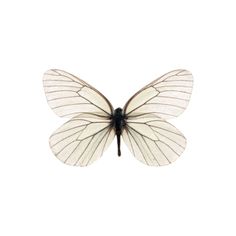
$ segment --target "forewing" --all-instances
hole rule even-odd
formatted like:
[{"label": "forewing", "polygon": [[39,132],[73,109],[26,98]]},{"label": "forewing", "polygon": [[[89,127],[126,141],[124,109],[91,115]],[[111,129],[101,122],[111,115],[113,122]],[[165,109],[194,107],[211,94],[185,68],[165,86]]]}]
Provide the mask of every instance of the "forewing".
[{"label": "forewing", "polygon": [[147,115],[141,115],[135,118],[129,118],[126,123],[126,126],[123,131],[122,136],[124,141],[130,150],[137,159],[145,164],[152,166],[160,166],[169,164],[173,162],[181,155],[185,148],[186,144],[186,140],[182,133],[179,130],[169,123],[161,118],[153,114]]},{"label": "forewing", "polygon": [[100,157],[113,140],[115,135],[114,129],[111,127],[111,123],[110,119],[106,119],[99,116],[94,115],[90,114],[80,114],[70,120],[63,125],[52,134],[49,141],[51,149],[57,158],[66,164],[77,166],[85,166],[89,165]]},{"label": "forewing", "polygon": [[161,118],[166,119],[180,115],[184,111],[187,106],[189,102],[192,91],[193,83],[193,79],[192,75],[189,71],[185,70],[175,70],[170,72],[155,80],[136,93],[135,95],[130,98],[124,107],[124,113],[129,117],[135,117],[144,114],[155,114]]},{"label": "forewing", "polygon": [[56,114],[61,117],[72,117],[77,115],[81,113],[88,113],[88,112],[96,114],[103,116],[109,116],[113,113],[113,108],[111,104],[106,97],[90,85],[77,77],[64,71],[56,69],[52,69],[47,71],[44,75],[43,79],[43,83],[47,100],[49,105]]}]

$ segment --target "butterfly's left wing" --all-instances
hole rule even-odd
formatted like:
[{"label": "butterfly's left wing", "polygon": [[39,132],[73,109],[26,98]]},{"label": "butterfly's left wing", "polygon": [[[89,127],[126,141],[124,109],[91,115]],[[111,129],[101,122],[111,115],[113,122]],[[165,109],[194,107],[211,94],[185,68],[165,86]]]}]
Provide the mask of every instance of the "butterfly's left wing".
[{"label": "butterfly's left wing", "polygon": [[105,118],[91,114],[84,113],[74,117],[59,128],[52,134],[49,140],[50,146],[53,152],[57,158],[66,164],[77,166],[85,166],[89,165],[100,157],[110,144],[114,138],[115,134],[113,127],[111,125],[111,121],[109,118]]},{"label": "butterfly's left wing", "polygon": [[50,146],[54,154],[64,163],[71,165],[87,166],[100,157],[105,149],[106,149],[113,139],[115,134],[113,129],[111,126],[111,116],[113,112],[113,107],[106,97],[93,87],[79,78],[65,71],[56,69],[51,69],[44,74],[43,81],[44,88],[47,100],[49,105],[56,114],[61,117],[73,118],[67,122],[54,132],[50,138]]},{"label": "butterfly's left wing", "polygon": [[44,74],[43,81],[44,88],[47,100],[49,105],[56,114],[61,117],[66,117],[71,118],[81,113],[88,113],[88,112],[102,116],[109,117],[113,112],[113,108],[111,104],[105,96],[93,87],[84,81],[77,77],[69,73],[62,70],[55,69],[51,69]]},{"label": "butterfly's left wing", "polygon": [[175,161],[181,154],[184,150],[186,145],[186,140],[182,133],[176,128],[168,122],[159,117],[154,114],[145,114],[134,118],[130,118],[126,121],[126,125],[122,133],[122,136],[124,141],[130,150],[137,159],[145,164],[152,166],[160,166],[169,164]]}]

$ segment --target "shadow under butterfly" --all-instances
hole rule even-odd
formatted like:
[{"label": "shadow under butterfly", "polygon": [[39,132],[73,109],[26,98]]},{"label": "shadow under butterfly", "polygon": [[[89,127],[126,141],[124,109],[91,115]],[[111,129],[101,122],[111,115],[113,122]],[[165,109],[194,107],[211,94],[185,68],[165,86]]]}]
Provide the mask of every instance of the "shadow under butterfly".
[{"label": "shadow under butterfly", "polygon": [[49,142],[53,152],[58,159],[67,164],[77,166],[85,166],[89,165],[99,158],[111,143],[116,135],[117,136],[118,156],[121,156],[120,145],[120,138],[121,136],[131,152],[139,161],[150,166],[160,166],[169,164],[176,160],[184,150],[186,145],[186,140],[181,132],[166,120],[179,115],[184,111],[189,102],[192,90],[193,82],[192,74],[186,70],[180,69],[172,71],[160,77],[144,87],[131,97],[122,109],[118,108],[114,110],[113,107],[106,97],[93,87],[84,81],[73,75],[62,70],[55,69],[51,69],[44,74],[43,83],[47,100],[49,105],[58,116],[63,117],[71,118],[51,135]]}]

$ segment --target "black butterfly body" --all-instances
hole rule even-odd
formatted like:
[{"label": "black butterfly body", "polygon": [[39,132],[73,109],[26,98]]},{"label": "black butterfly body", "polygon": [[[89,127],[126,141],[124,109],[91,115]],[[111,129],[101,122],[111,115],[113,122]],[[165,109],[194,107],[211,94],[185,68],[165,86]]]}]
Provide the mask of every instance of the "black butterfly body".
[{"label": "black butterfly body", "polygon": [[47,71],[44,75],[43,81],[46,97],[49,105],[58,116],[63,117],[72,118],[55,131],[51,136],[49,141],[51,149],[57,158],[66,164],[78,166],[86,166],[92,163],[100,157],[117,135],[118,156],[121,155],[120,147],[121,143],[121,136],[128,147],[135,157],[140,161],[145,164],[153,166],[160,166],[169,164],[176,160],[184,150],[186,145],[186,140],[180,131],[165,120],[179,115],[184,111],[187,106],[191,96],[193,81],[192,74],[186,70],[175,70],[168,73],[155,80],[140,90],[130,98],[123,108],[118,108],[114,110],[112,105],[105,96],[89,84],[75,76],[62,70],[54,69]]},{"label": "black butterfly body", "polygon": [[126,117],[121,108],[116,108],[118,109],[115,109],[114,113],[111,118],[111,123],[115,130],[115,133],[117,137],[118,154],[118,156],[121,156],[120,143],[120,138],[122,134],[122,132],[126,124]]}]

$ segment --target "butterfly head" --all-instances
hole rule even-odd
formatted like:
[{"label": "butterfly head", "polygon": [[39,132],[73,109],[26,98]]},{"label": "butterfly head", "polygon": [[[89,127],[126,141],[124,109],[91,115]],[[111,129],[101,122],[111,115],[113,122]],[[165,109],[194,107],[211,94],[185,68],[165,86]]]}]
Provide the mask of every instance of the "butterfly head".
[{"label": "butterfly head", "polygon": [[114,112],[114,114],[118,115],[122,115],[122,113],[123,109],[119,107],[120,108],[116,108]]}]

